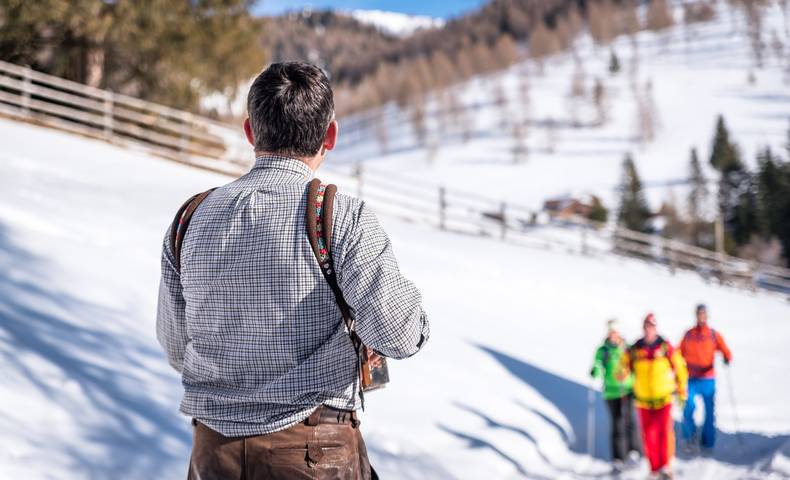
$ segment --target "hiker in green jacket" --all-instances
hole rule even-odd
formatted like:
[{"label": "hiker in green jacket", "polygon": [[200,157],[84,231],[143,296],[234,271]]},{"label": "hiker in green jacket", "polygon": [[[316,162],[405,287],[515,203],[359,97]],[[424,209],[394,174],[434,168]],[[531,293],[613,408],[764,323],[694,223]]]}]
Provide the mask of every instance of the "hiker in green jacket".
[{"label": "hiker in green jacket", "polygon": [[617,321],[613,319],[607,322],[608,331],[607,336],[602,345],[596,350],[595,359],[590,374],[594,379],[603,378],[603,397],[610,411],[612,424],[611,435],[611,444],[613,460],[613,469],[618,471],[623,468],[627,460],[634,462],[641,456],[641,447],[638,426],[636,419],[633,401],[633,375],[629,373],[622,381],[617,378],[620,371],[621,356],[625,353],[626,346],[617,328]]}]

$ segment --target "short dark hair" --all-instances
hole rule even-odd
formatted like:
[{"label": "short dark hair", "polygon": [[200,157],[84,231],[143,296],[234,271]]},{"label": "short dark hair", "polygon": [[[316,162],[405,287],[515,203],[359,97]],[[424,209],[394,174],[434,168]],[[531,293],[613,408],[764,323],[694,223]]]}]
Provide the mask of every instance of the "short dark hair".
[{"label": "short dark hair", "polygon": [[249,91],[247,102],[248,114],[257,152],[269,152],[295,156],[313,156],[319,151],[334,113],[333,93],[328,78],[321,69],[314,65],[301,62],[273,63],[255,79]]}]

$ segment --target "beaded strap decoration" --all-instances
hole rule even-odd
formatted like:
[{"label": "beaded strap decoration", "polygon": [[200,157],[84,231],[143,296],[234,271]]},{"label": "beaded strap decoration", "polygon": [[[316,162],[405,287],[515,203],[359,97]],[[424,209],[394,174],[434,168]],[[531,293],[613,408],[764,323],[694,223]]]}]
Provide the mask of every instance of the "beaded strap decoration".
[{"label": "beaded strap decoration", "polygon": [[326,188],[326,184],[321,184],[317,190],[314,204],[316,211],[316,234],[319,253],[319,260],[322,266],[323,267],[329,260],[329,253],[327,249],[323,234],[323,211],[324,197]]}]

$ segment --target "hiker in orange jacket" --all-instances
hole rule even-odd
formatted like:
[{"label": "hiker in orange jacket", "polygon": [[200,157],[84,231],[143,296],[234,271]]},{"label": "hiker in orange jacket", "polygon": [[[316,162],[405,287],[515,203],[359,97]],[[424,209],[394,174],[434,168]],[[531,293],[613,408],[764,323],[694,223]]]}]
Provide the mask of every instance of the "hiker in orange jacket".
[{"label": "hiker in orange jacket", "polygon": [[[695,450],[698,440],[703,450],[709,451],[713,449],[715,442],[715,392],[716,388],[714,364],[716,351],[721,352],[727,366],[732,359],[732,355],[721,334],[708,326],[707,308],[703,303],[696,307],[696,326],[685,333],[680,345],[680,350],[689,368],[689,397],[684,410],[682,429],[683,436],[686,447],[690,450]],[[705,418],[700,438],[696,440],[697,427],[694,420],[695,404],[696,395],[702,396],[705,410]]]},{"label": "hiker in orange jacket", "polygon": [[651,478],[673,479],[670,463],[675,453],[675,440],[671,411],[674,395],[682,404],[686,398],[687,371],[682,356],[672,345],[657,333],[657,323],[653,313],[647,315],[643,323],[644,336],[631,346],[622,357],[621,368],[621,375],[625,376],[632,371],[634,375],[634,393],[641,426],[644,452],[650,463]]}]

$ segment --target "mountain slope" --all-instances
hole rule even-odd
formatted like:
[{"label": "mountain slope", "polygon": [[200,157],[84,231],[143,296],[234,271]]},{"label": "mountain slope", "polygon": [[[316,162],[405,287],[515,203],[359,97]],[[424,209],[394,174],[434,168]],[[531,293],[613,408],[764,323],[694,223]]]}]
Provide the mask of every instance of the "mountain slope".
[{"label": "mountain slope", "polygon": [[[673,196],[683,202],[691,147],[697,148],[709,181],[715,178],[708,160],[717,115],[723,114],[747,164],[754,167],[756,151],[768,146],[786,156],[787,131],[790,126],[790,61],[779,47],[764,48],[762,68],[756,68],[748,18],[740,11],[719,2],[714,21],[684,26],[676,12],[676,26],[661,32],[642,31],[633,38],[621,37],[609,47],[595,46],[588,36],[576,40],[575,52],[551,56],[541,63],[530,60],[499,73],[477,77],[440,95],[429,96],[422,115],[390,105],[385,109],[346,119],[336,156],[351,168],[358,163],[384,174],[396,172],[418,182],[434,182],[539,209],[547,198],[578,192],[595,193],[611,208],[615,207],[625,153],[632,152],[654,210]],[[774,45],[790,45],[783,23],[787,18],[775,4],[762,14],[764,44],[775,37]],[[601,80],[606,121],[600,124],[594,98],[596,79]],[[640,106],[651,113],[652,140],[642,138]],[[619,57],[620,71],[614,75],[608,71],[611,51]],[[425,118],[424,142],[415,131],[415,118]],[[514,150],[523,141],[526,157],[514,165]],[[459,114],[450,112],[460,106],[466,107]],[[514,127],[525,122],[517,135]],[[571,96],[576,82],[577,97]]]}]

